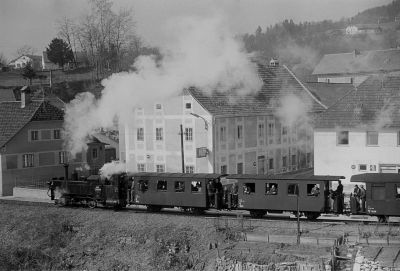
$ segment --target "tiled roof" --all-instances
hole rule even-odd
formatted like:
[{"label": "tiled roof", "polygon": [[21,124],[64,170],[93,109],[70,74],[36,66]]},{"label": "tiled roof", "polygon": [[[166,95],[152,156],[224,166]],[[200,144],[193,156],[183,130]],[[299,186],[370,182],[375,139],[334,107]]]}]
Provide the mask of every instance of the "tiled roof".
[{"label": "tiled roof", "polygon": [[101,142],[108,145],[113,148],[118,149],[118,142],[117,142],[106,135],[101,133],[96,133],[92,136],[95,138],[100,142]]},{"label": "tiled roof", "polygon": [[326,109],[326,106],[321,103],[295,76],[286,66],[268,67],[264,65],[258,64],[258,73],[263,82],[261,90],[257,93],[246,95],[239,95],[233,92],[228,93],[215,91],[209,95],[203,91],[193,87],[188,89],[189,93],[211,114],[216,116],[239,115],[273,114],[280,105],[279,100],[286,95],[292,94],[310,103],[311,107],[310,111],[317,112]]},{"label": "tiled roof", "polygon": [[42,101],[32,101],[26,105],[25,108],[21,108],[21,102],[4,102],[0,103],[0,148],[5,144],[26,125],[29,121],[56,120],[63,120],[63,112],[49,103]]},{"label": "tiled roof", "polygon": [[329,107],[336,103],[339,99],[346,95],[349,91],[354,90],[354,86],[351,84],[344,83],[342,84],[338,84],[314,82],[310,82],[305,84],[310,91],[325,105]]},{"label": "tiled roof", "polygon": [[376,130],[380,130],[384,128],[396,128],[400,127],[400,93],[399,89],[400,83],[400,76],[388,76],[384,77],[376,76],[371,76],[356,89],[350,92],[339,100],[339,101],[317,117],[315,125],[316,128],[366,128]]},{"label": "tiled roof", "polygon": [[324,56],[315,68],[313,72],[314,75],[331,74],[345,74],[366,73],[383,72],[400,70],[400,49],[391,49],[387,50],[365,51],[354,53],[356,52],[336,54],[328,54]]},{"label": "tiled roof", "polygon": [[13,89],[7,88],[3,88],[5,89],[0,89],[0,102],[11,101],[16,101],[16,97],[15,97]]}]

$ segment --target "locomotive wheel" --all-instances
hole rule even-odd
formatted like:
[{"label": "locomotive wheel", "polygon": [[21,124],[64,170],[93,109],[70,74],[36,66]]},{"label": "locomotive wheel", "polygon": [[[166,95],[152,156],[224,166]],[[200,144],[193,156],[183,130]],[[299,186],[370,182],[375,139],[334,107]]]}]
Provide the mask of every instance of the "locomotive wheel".
[{"label": "locomotive wheel", "polygon": [[308,220],[313,220],[317,219],[320,215],[320,213],[316,212],[306,212],[305,215],[306,216]]},{"label": "locomotive wheel", "polygon": [[89,200],[87,204],[88,204],[88,207],[92,209],[96,207],[97,206],[97,202],[95,200],[91,199],[92,200]]},{"label": "locomotive wheel", "polygon": [[378,222],[381,223],[387,223],[389,219],[389,216],[381,215],[379,216],[378,217]]},{"label": "locomotive wheel", "polygon": [[61,206],[66,206],[67,204],[67,198],[63,196],[61,196],[58,201],[58,205]]},{"label": "locomotive wheel", "polygon": [[262,218],[266,213],[266,211],[262,210],[251,210],[250,212],[250,216],[253,218]]}]

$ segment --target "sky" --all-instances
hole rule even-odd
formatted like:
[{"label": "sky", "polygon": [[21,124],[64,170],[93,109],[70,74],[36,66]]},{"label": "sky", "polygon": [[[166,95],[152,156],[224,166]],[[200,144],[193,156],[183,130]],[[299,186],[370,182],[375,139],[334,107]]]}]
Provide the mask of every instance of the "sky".
[{"label": "sky", "polygon": [[[387,4],[393,0],[115,0],[113,7],[117,10],[121,8],[132,8],[136,25],[136,31],[148,45],[155,46],[162,44],[164,39],[168,38],[168,34],[164,27],[177,18],[190,16],[201,17],[208,17],[214,14],[222,15],[233,34],[253,33],[258,25],[264,29],[268,26],[286,19],[292,19],[296,22],[305,21],[318,21],[326,19],[337,20],[344,17],[350,17],[366,9]],[[77,19],[88,10],[89,6],[87,0],[0,0],[0,51],[9,61],[16,56],[16,50],[25,45],[35,47],[37,55],[44,50],[57,34],[57,20],[63,17],[73,18]]]}]

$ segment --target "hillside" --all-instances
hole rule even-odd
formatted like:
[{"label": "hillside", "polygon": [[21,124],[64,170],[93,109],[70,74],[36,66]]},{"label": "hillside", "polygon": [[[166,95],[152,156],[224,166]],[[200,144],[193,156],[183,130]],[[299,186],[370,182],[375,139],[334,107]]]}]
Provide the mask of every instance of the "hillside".
[{"label": "hillside", "polygon": [[[367,10],[358,14],[351,18],[344,18],[338,21],[325,20],[318,22],[304,22],[296,23],[292,20],[286,20],[264,29],[259,26],[256,30],[254,34],[246,34],[242,36],[246,50],[249,52],[258,52],[261,56],[267,58],[276,57],[289,66],[301,77],[305,77],[310,74],[316,64],[324,54],[350,52],[357,49],[361,51],[394,48],[400,45],[400,16],[395,23],[395,18],[400,12],[400,0],[397,0],[388,5]],[[355,35],[346,35],[346,26],[367,24],[365,27],[372,29]],[[378,26],[378,18],[378,17],[381,23]]]}]

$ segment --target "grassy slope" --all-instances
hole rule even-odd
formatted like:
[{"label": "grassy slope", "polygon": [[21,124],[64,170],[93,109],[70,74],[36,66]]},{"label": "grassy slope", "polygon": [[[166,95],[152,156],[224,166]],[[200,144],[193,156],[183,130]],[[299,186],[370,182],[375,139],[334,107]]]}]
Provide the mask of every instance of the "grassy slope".
[{"label": "grassy slope", "polygon": [[204,256],[209,253],[207,244],[211,241],[216,241],[216,230],[201,218],[182,216],[169,216],[160,214],[135,213],[131,211],[123,212],[117,212],[99,209],[95,210],[63,208],[0,204],[0,266],[0,270],[138,270],[184,270],[197,264],[197,267],[203,266]]}]

